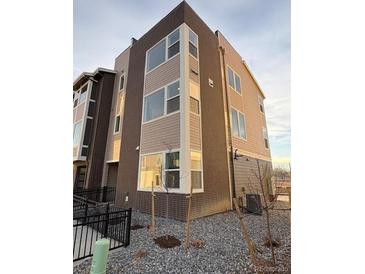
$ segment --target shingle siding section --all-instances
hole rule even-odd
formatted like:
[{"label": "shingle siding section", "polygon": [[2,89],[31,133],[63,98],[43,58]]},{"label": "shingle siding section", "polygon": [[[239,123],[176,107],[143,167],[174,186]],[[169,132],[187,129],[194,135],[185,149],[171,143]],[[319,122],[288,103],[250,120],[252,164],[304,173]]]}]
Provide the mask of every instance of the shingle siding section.
[{"label": "shingle siding section", "polygon": [[195,115],[191,113],[190,114],[190,145],[191,149],[196,150],[201,150],[201,133],[200,120],[200,116]]}]

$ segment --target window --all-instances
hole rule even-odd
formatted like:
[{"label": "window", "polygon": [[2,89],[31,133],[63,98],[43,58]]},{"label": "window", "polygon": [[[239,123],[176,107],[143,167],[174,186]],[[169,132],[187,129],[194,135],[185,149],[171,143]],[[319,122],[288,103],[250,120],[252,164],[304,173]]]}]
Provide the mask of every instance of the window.
[{"label": "window", "polygon": [[151,71],[153,69],[166,61],[166,59],[170,59],[171,58],[180,52],[180,31],[181,30],[177,29],[161,41],[147,52],[147,72]]},{"label": "window", "polygon": [[[168,114],[178,111],[180,108],[180,83],[181,82],[177,81],[163,88],[152,94],[145,97],[144,110],[144,123],[151,120],[162,116]],[[165,106],[165,91],[166,93],[166,109]]]},{"label": "window", "polygon": [[264,108],[263,101],[262,97],[258,96],[258,100],[259,106],[261,112],[264,113]]},{"label": "window", "polygon": [[179,81],[176,82],[172,84],[167,87],[167,114],[174,112],[179,110],[180,104],[180,100],[179,102],[180,95],[179,97],[180,90]]},{"label": "window", "polygon": [[178,29],[173,32],[173,33],[168,36],[168,58],[170,58],[174,56],[178,53],[179,53],[180,48],[179,37],[179,29]]},{"label": "window", "polygon": [[264,144],[266,149],[269,149],[269,145],[268,136],[267,129],[265,128],[263,128],[263,132]]},{"label": "window", "polygon": [[201,153],[199,152],[191,151],[191,181],[193,189],[202,189],[201,162]]},{"label": "window", "polygon": [[149,155],[141,156],[140,182],[140,188],[144,189],[147,188],[152,188],[153,183],[153,187],[157,187],[161,186],[161,181],[162,159],[162,154],[152,154],[154,155]]},{"label": "window", "polygon": [[82,122],[80,122],[74,125],[73,138],[73,145],[76,146],[80,145],[81,134],[81,130]]},{"label": "window", "polygon": [[199,101],[196,99],[192,97],[190,97],[190,111],[194,113],[199,114]]},{"label": "window", "polygon": [[120,129],[120,115],[118,115],[115,117],[114,132],[115,133],[119,133]]},{"label": "window", "polygon": [[124,90],[125,76],[123,73],[120,78],[119,86],[119,90]]},{"label": "window", "polygon": [[196,58],[198,58],[197,48],[198,46],[198,39],[197,35],[190,30],[189,31],[189,53]]},{"label": "window", "polygon": [[166,55],[165,57],[166,47],[166,40],[164,39],[155,46],[152,49],[148,51],[147,56],[147,71],[149,71],[161,64],[165,61]]},{"label": "window", "polygon": [[78,104],[78,98],[75,98],[73,106],[75,108]]},{"label": "window", "polygon": [[180,187],[179,182],[180,184],[179,165],[179,152],[174,152],[170,153],[166,153],[165,169],[166,179],[166,186],[169,188],[178,188]]},{"label": "window", "polygon": [[80,95],[79,102],[81,103],[86,100],[87,95],[87,91],[86,93],[88,86],[88,84],[87,84],[83,86],[81,90]]},{"label": "window", "polygon": [[232,69],[228,67],[228,80],[229,86],[235,90],[237,92],[241,94],[241,87],[240,78]]},{"label": "window", "polygon": [[160,89],[160,90],[146,97],[145,96],[144,109],[144,122],[157,118],[163,115],[164,115],[164,89]]},{"label": "window", "polygon": [[237,137],[239,137],[243,139],[247,139],[246,132],[245,118],[243,114],[233,109],[231,109],[231,114],[232,130],[232,134]]}]

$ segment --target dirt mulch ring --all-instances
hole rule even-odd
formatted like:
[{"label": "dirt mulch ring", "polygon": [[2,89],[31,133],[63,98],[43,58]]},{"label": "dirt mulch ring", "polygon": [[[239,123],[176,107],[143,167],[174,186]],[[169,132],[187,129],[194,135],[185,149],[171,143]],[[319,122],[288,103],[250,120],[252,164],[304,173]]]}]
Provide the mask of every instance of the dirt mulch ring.
[{"label": "dirt mulch ring", "polygon": [[171,248],[182,245],[181,244],[181,241],[179,240],[175,237],[171,235],[165,235],[154,239],[154,242],[161,248]]}]

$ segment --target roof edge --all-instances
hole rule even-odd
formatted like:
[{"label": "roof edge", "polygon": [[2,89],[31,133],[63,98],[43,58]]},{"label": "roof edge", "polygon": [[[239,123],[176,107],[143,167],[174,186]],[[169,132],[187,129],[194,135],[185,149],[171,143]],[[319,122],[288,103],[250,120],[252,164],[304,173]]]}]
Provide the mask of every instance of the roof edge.
[{"label": "roof edge", "polygon": [[79,75],[76,79],[75,81],[74,79],[73,86],[74,86],[81,80],[85,77],[90,77],[94,76],[100,72],[110,73],[115,74],[117,73],[117,71],[105,68],[99,67],[92,73],[88,72],[84,72]]}]

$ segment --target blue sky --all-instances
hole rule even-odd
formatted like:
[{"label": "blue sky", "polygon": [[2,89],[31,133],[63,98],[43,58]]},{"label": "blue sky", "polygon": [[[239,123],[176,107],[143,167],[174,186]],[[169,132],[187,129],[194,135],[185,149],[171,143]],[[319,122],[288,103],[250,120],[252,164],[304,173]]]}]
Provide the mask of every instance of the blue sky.
[{"label": "blue sky", "polygon": [[[285,162],[290,160],[290,146],[291,142],[290,129],[290,74],[291,50],[290,0],[269,1],[265,0],[232,0],[226,1],[210,0],[188,1],[188,3],[208,25],[214,31],[219,29],[240,54],[245,59],[254,75],[266,95],[265,106],[273,162]],[[131,37],[139,38],[182,1],[178,0],[134,0],[110,0],[106,1],[94,0],[74,0],[74,62],[73,79],[84,71],[92,71],[99,67],[114,68],[114,58],[129,45]]]}]

